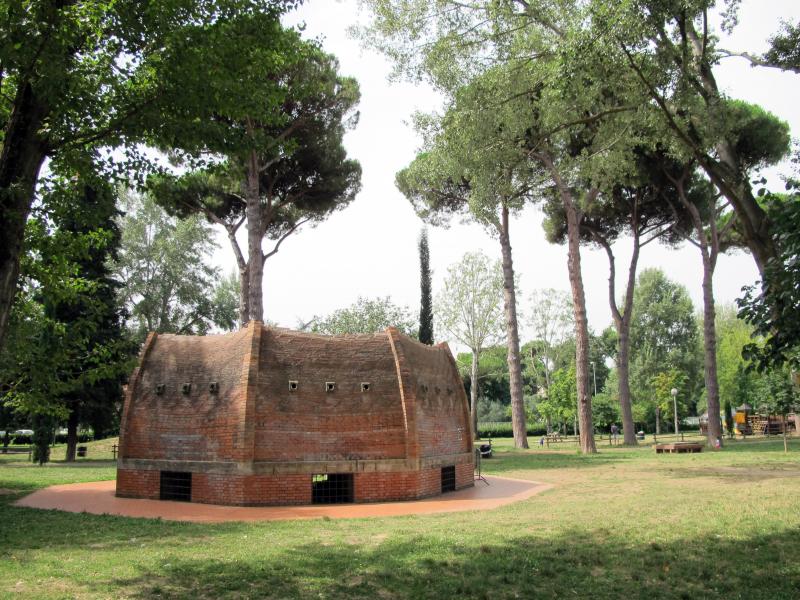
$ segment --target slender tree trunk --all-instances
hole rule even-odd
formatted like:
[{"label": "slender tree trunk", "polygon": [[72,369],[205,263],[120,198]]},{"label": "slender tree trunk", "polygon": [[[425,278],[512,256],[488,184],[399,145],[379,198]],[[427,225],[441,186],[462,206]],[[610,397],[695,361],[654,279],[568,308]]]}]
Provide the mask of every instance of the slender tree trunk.
[{"label": "slender tree trunk", "polygon": [[215,216],[213,212],[209,211],[206,214],[217,223],[225,228],[227,234],[236,260],[240,286],[238,314],[240,327],[242,327],[248,323],[250,319],[249,298],[249,278],[248,265],[241,251],[236,235],[238,228],[227,224],[221,219]]},{"label": "slender tree trunk", "polygon": [[782,416],[783,441],[785,454],[788,453],[787,429],[787,421],[785,412]]},{"label": "slender tree trunk", "polygon": [[7,330],[11,309],[16,292],[20,258],[23,248],[25,226],[33,200],[38,175],[46,155],[46,146],[38,137],[41,125],[47,114],[47,108],[39,102],[29,84],[24,84],[19,87],[14,103],[14,107],[3,133],[2,151],[0,155],[0,347],[2,347]]},{"label": "slender tree trunk", "polygon": [[246,187],[246,208],[248,243],[248,291],[249,320],[263,322],[263,253],[262,249],[263,213],[260,201],[259,164],[257,153],[252,150],[247,164],[246,173],[247,178]]},{"label": "slender tree trunk", "polygon": [[611,246],[605,238],[593,232],[593,236],[606,251],[609,262],[609,303],[618,338],[617,343],[617,364],[619,400],[623,424],[624,445],[634,446],[638,444],[635,432],[635,426],[632,414],[632,404],[630,388],[630,329],[634,287],[640,249],[637,212],[635,208],[632,220],[633,239],[634,239],[632,256],[630,261],[623,308],[620,312],[616,298],[616,278],[615,259]]},{"label": "slender tree trunk", "polygon": [[74,462],[76,459],[76,452],[78,441],[78,435],[79,415],[77,407],[73,407],[69,415],[67,423],[67,440],[65,460],[67,462]]},{"label": "slender tree trunk", "polygon": [[720,415],[720,406],[717,370],[715,317],[715,311],[713,291],[713,277],[714,267],[712,259],[707,248],[703,250],[703,289],[704,323],[703,327],[704,339],[704,359],[705,381],[708,409],[708,445],[714,447],[717,440],[722,444],[722,427]]},{"label": "slender tree trunk", "polygon": [[507,337],[507,359],[509,371],[512,419],[512,424],[515,446],[519,448],[528,448],[527,433],[522,382],[519,342],[514,275],[509,230],[509,212],[505,203],[501,209],[501,218],[500,239],[502,254],[502,264],[504,284],[504,297]]},{"label": "slender tree trunk", "polygon": [[589,344],[588,321],[585,302],[585,295],[581,270],[580,243],[580,216],[569,191],[562,188],[561,193],[567,218],[568,232],[568,268],[574,307],[576,346],[576,381],[578,417],[580,424],[580,442],[582,453],[597,453],[594,437],[591,401],[588,378]]},{"label": "slender tree trunk", "polygon": [[249,273],[246,265],[242,268],[238,269],[240,285],[239,306],[239,320],[240,326],[246,325],[250,320],[249,297],[249,285],[250,287]]},{"label": "slender tree trunk", "polygon": [[701,253],[703,265],[703,309],[704,321],[703,325],[704,347],[704,372],[708,412],[708,421],[707,442],[710,448],[716,447],[717,440],[722,446],[723,440],[717,368],[715,316],[715,310],[713,290],[713,277],[719,250],[719,242],[716,224],[716,203],[711,204],[712,209],[708,224],[708,234],[698,208],[686,195],[684,185],[688,172],[679,180],[671,179],[676,185],[681,203],[691,217],[697,239],[695,243]]},{"label": "slender tree trunk", "polygon": [[471,373],[470,398],[470,408],[473,431],[473,439],[478,439],[478,429],[477,425],[478,421],[477,408],[479,388],[478,381],[479,351],[480,350],[472,348]]},{"label": "slender tree trunk", "polygon": [[[591,399],[588,376],[589,356],[589,341],[588,324],[581,268],[580,247],[580,222],[583,218],[574,202],[572,191],[563,179],[550,154],[546,151],[535,154],[550,173],[556,187],[566,213],[568,248],[568,270],[572,293],[575,323],[576,345],[576,377],[577,407],[580,424],[580,444],[582,453],[596,453],[593,425]],[[598,190],[592,190],[589,195],[596,196]]]},{"label": "slender tree trunk", "polygon": [[657,406],[656,409],[655,413],[656,421],[656,435],[660,435],[661,431],[660,430],[660,410]]}]

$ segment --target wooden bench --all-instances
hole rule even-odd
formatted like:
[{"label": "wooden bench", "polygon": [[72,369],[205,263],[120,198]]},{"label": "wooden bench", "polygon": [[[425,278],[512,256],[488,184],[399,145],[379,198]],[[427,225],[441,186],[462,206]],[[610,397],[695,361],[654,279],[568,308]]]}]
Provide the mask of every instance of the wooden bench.
[{"label": "wooden bench", "polygon": [[674,442],[672,443],[666,443],[658,444],[654,446],[656,453],[695,453],[702,452],[704,444],[691,442]]},{"label": "wooden bench", "polygon": [[33,447],[32,445],[9,445],[8,447],[4,447],[0,446],[0,454],[31,454]]}]

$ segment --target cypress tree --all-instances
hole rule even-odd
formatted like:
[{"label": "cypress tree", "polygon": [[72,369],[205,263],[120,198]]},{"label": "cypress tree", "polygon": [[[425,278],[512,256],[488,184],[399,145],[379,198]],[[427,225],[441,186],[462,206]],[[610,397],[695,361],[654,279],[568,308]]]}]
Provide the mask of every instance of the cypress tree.
[{"label": "cypress tree", "polygon": [[433,314],[431,284],[430,260],[427,229],[423,228],[419,238],[420,276],[421,302],[419,324],[419,341],[428,345],[432,345],[434,341],[433,324]]}]

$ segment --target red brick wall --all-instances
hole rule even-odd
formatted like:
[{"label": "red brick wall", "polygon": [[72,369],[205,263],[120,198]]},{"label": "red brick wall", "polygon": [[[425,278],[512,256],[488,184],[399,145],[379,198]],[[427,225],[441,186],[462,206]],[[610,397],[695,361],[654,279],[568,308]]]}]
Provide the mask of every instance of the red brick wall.
[{"label": "red brick wall", "polygon": [[160,471],[118,469],[117,473],[116,490],[116,496],[152,499],[158,499],[160,494]]},{"label": "red brick wall", "polygon": [[[406,445],[403,413],[393,356],[385,333],[368,336],[344,336],[334,337],[267,329],[262,337],[261,362],[255,411],[255,461],[323,461],[404,458]],[[297,391],[289,391],[289,381],[298,381]],[[335,382],[334,392],[326,392],[326,382]],[[361,383],[369,383],[369,391],[361,392]]]},{"label": "red brick wall", "polygon": [[[458,488],[472,484],[472,454],[466,398],[453,358],[446,347],[426,347],[392,330],[376,335],[328,337],[267,328],[255,323],[234,334],[201,337],[151,334],[141,356],[141,366],[133,374],[126,399],[121,430],[118,495],[157,498],[159,494],[159,469],[193,472],[193,501],[228,504],[305,504],[311,502],[311,470],[354,473],[355,499],[359,502],[423,497],[440,493],[441,465],[456,464]],[[251,465],[257,476],[225,472],[231,463]],[[360,461],[379,461],[365,471]],[[191,383],[190,394],[182,394],[182,383]],[[211,381],[219,385],[217,394],[208,390]],[[326,392],[325,383],[335,382],[335,391]],[[299,383],[296,391],[289,391],[290,379]],[[156,394],[156,386],[164,384],[164,394]],[[369,383],[370,391],[362,392],[361,383]],[[424,463],[420,471],[414,465]]]},{"label": "red brick wall", "polygon": [[[160,335],[154,336],[138,373],[129,387],[123,419],[120,458],[216,461],[248,459],[251,449],[246,446],[241,426],[246,397],[249,354],[253,328],[232,334],[213,336],[192,336]],[[217,382],[220,391],[211,394],[209,387],[210,382]],[[190,394],[182,394],[182,383],[191,383]],[[165,385],[163,395],[156,394],[156,386]]]},{"label": "red brick wall", "polygon": [[[311,474],[265,475],[241,475],[198,473],[192,473],[192,502],[231,505],[302,505],[312,503]],[[430,468],[420,471],[382,472],[364,472],[354,474],[354,497],[356,502],[368,502],[408,500],[437,495],[441,489],[441,468]],[[141,470],[119,469],[117,479],[117,496],[158,499],[160,492],[160,472],[156,470]],[[468,464],[456,466],[456,485],[459,489],[473,485],[473,474]]]},{"label": "red brick wall", "polygon": [[471,452],[471,438],[467,400],[463,384],[447,347],[430,347],[394,333],[393,339],[399,361],[408,375],[404,380],[404,390],[410,414],[409,419],[414,418],[415,440],[419,457],[431,457]]}]

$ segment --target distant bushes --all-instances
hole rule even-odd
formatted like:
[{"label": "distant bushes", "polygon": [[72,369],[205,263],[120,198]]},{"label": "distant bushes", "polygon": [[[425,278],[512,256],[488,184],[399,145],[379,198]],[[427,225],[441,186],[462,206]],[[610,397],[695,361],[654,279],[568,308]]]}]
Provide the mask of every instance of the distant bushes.
[{"label": "distant bushes", "polygon": [[[30,445],[33,443],[32,436],[26,435],[17,435],[11,437],[11,445]],[[78,436],[78,443],[86,443],[93,440],[93,435],[89,432],[81,432]],[[67,440],[67,434],[57,434],[55,437],[55,444],[66,444]],[[0,437],[0,444],[1,446],[3,441]]]},{"label": "distant bushes", "polygon": [[[478,422],[478,430],[479,436],[483,438],[494,438],[513,437],[512,422]],[[527,435],[532,436],[540,436],[546,434],[546,426],[535,424],[528,424],[527,429]]]}]

